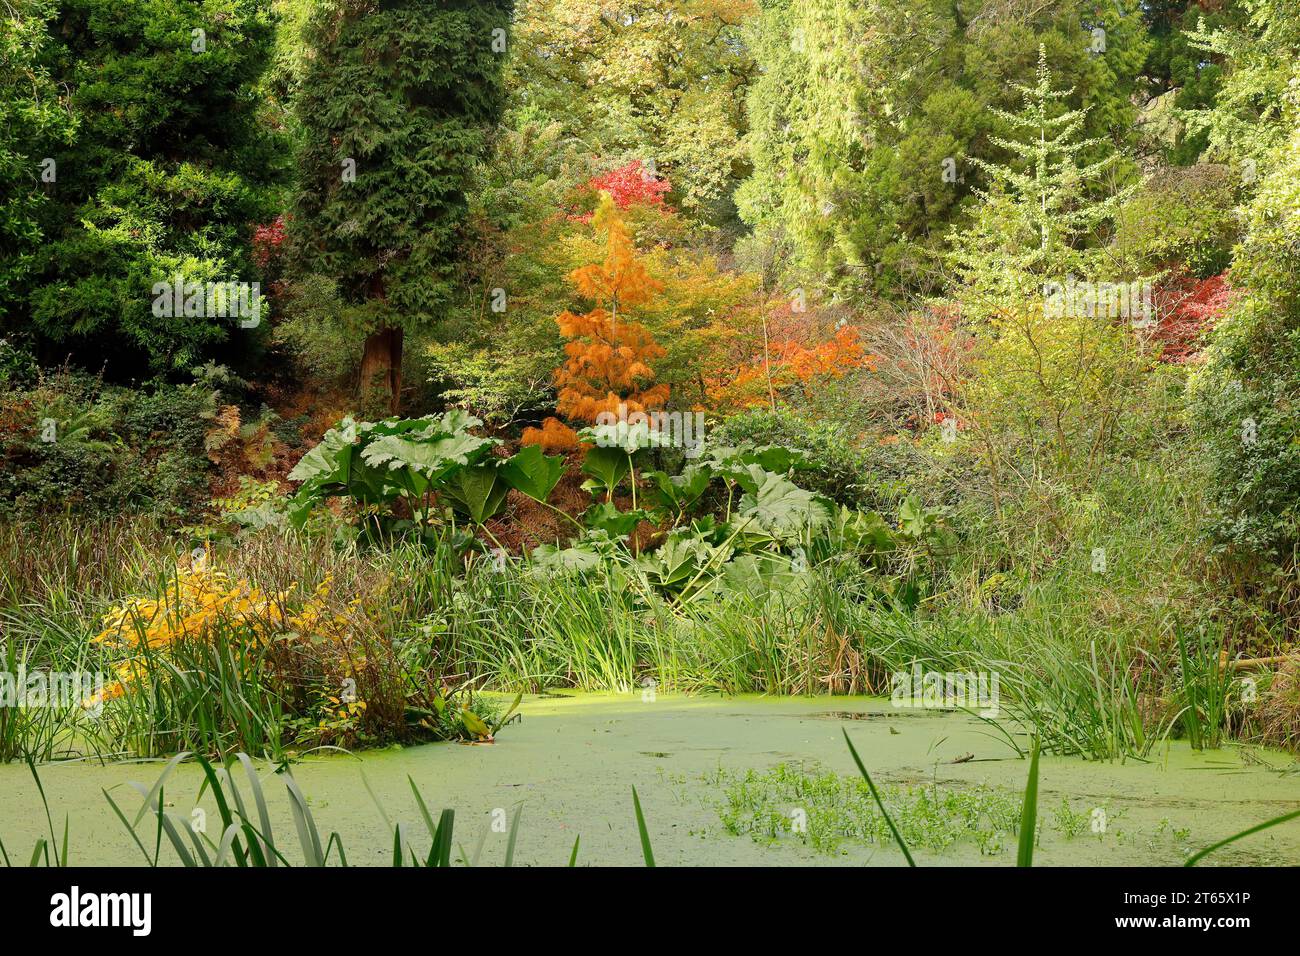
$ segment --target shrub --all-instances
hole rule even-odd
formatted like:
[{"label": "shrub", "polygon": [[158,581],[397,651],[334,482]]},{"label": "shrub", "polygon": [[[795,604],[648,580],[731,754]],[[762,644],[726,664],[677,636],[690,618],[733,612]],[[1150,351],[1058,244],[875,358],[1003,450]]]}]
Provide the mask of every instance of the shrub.
[{"label": "shrub", "polygon": [[810,421],[790,411],[757,410],[740,413],[727,419],[712,432],[708,443],[714,446],[727,446],[750,442],[759,445],[774,444],[804,452],[809,468],[800,472],[800,484],[841,503],[857,506],[869,506],[877,497],[873,485],[879,475],[873,473],[870,453],[858,444],[844,425]]},{"label": "shrub", "polygon": [[1294,749],[1300,746],[1300,669],[1295,661],[1291,660],[1280,665],[1260,698],[1260,713],[1261,733],[1266,744]]},{"label": "shrub", "polygon": [[[224,568],[206,552],[184,559],[143,593],[127,596],[108,609],[94,641],[105,653],[114,676],[100,696],[109,733],[143,756],[187,750],[220,754],[236,749],[279,755],[289,746],[351,746],[452,737],[490,739],[492,711],[470,701],[469,690],[448,689],[436,653],[410,654],[395,639],[411,610],[393,572],[399,567],[360,562],[355,552],[331,556],[328,544],[268,532]],[[316,584],[283,581],[292,564]]]},{"label": "shrub", "polygon": [[0,514],[21,517],[53,512],[104,515],[125,511],[146,511],[167,518],[183,517],[205,498],[208,463],[203,454],[203,441],[212,395],[199,387],[156,384],[142,390],[105,386],[95,379],[67,371],[44,377],[30,390],[0,390]]},{"label": "shrub", "polygon": [[1167,169],[1148,180],[1119,213],[1116,223],[1115,250],[1142,270],[1156,271],[1177,263],[1201,280],[1220,273],[1229,265],[1238,230],[1235,212],[1241,173],[1226,165],[1200,164],[1192,167]]},{"label": "shrub", "polygon": [[1265,591],[1264,602],[1273,608],[1290,607],[1289,614],[1299,614],[1300,596],[1293,580],[1300,540],[1300,430],[1296,410],[1300,403],[1300,252],[1295,241],[1300,194],[1300,122],[1287,142],[1278,148],[1272,168],[1247,212],[1248,234],[1238,248],[1229,278],[1236,294],[1227,314],[1217,325],[1202,368],[1193,380],[1193,409],[1199,433],[1204,436],[1214,476],[1214,505],[1209,524],[1219,546]]},{"label": "shrub", "polygon": [[1045,309],[1031,305],[995,320],[993,332],[977,343],[972,376],[967,385],[965,414],[988,453],[993,467],[998,469],[998,458],[1019,458],[1048,473],[1076,477],[1094,474],[1110,451],[1133,411],[1133,397],[1142,393],[1140,374],[1143,364],[1128,332],[1109,318],[1082,316],[1048,316]]}]

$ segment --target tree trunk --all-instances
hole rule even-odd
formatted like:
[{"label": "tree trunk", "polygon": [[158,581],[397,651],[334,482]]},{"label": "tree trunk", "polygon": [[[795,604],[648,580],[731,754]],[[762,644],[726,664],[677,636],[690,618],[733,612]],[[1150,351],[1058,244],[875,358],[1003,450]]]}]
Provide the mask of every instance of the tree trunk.
[{"label": "tree trunk", "polygon": [[360,374],[360,390],[363,409],[367,415],[371,409],[387,408],[390,415],[398,415],[400,404],[401,371],[403,340],[403,329],[386,327],[368,335],[365,341]]}]

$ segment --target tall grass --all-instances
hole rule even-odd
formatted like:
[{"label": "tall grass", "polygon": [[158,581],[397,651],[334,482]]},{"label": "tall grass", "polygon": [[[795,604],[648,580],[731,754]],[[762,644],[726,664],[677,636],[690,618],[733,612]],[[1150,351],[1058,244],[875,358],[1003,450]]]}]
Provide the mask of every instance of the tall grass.
[{"label": "tall grass", "polygon": [[451,625],[451,649],[466,668],[500,689],[535,691],[559,684],[589,690],[629,691],[650,677],[664,690],[788,694],[888,692],[890,675],[920,665],[925,671],[998,674],[1001,717],[1015,735],[1037,733],[1046,751],[1106,759],[1146,755],[1154,744],[1186,726],[1179,718],[1176,653],[1171,646],[1160,652],[1136,648],[1120,634],[1097,632],[1084,621],[1032,609],[1010,614],[948,609],[921,616],[860,595],[815,570],[804,588],[760,596],[738,592],[676,610],[645,599],[610,575],[488,577],[468,580],[458,598],[465,610]]},{"label": "tall grass", "polygon": [[[73,521],[53,521],[36,528],[0,527],[0,668],[9,673],[84,671],[112,684],[124,659],[132,669],[126,692],[106,703],[98,719],[75,701],[59,706],[0,706],[0,760],[30,757],[41,761],[68,756],[167,756],[186,749],[217,756],[239,751],[277,756],[291,740],[299,747],[322,743],[350,746],[451,735],[469,694],[440,630],[427,625],[447,612],[455,585],[449,564],[460,565],[450,548],[373,551],[315,536],[265,532],[205,556],[233,581],[247,581],[268,596],[280,622],[302,611],[311,597],[336,636],[326,639],[257,617],[219,615],[198,634],[187,634],[156,648],[143,635],[148,622],[134,619],[135,648],[123,649],[134,628],[126,625],[116,647],[95,642],[110,608],[141,597],[180,602],[177,566],[189,559],[189,548],[150,525],[106,524],[102,535]],[[365,703],[365,709],[343,719],[321,712],[349,695]],[[31,549],[30,535],[40,533],[44,547]]]},{"label": "tall grass", "polygon": [[[883,598],[877,576],[831,557],[814,565],[796,587],[762,594],[720,589],[683,605],[670,605],[617,563],[596,572],[543,574],[517,558],[498,564],[455,551],[449,542],[371,549],[310,535],[266,531],[212,552],[212,562],[293,604],[329,580],[334,612],[349,615],[350,644],[366,662],[359,692],[372,709],[347,745],[400,736],[413,689],[467,681],[480,688],[532,692],[558,686],[629,693],[651,679],[664,691],[786,694],[887,693],[891,674],[919,665],[930,671],[997,673],[1001,683],[1001,736],[1019,750],[1030,733],[1049,751],[1105,759],[1142,756],[1171,734],[1188,734],[1198,744],[1215,746],[1223,725],[1226,690],[1216,669],[1219,635],[1205,629],[1183,659],[1173,632],[1193,599],[1187,573],[1168,574],[1180,546],[1158,515],[1121,534],[1114,507],[1130,518],[1144,495],[1113,490],[1058,516],[1075,543],[1062,552],[1060,539],[1022,553],[1002,539],[971,545],[954,567],[951,588],[906,611]],[[306,696],[336,685],[341,671],[305,646],[278,641],[259,647],[221,629],[208,640],[180,643],[165,655],[143,655],[149,690],[118,703],[93,727],[78,713],[0,713],[0,760],[29,755],[44,759],[70,752],[167,754],[186,749],[212,754],[280,752],[288,721],[302,719]],[[95,531],[66,521],[43,526],[45,547],[33,550],[14,528],[0,528],[0,609],[6,666],[103,668],[105,651],[90,642],[107,607],[127,596],[164,590],[182,547],[155,528],[123,523]],[[1014,589],[992,577],[1016,555],[1025,559]],[[1093,547],[1106,547],[1107,571],[1099,574],[1089,567]],[[347,601],[361,597],[365,613],[350,613]],[[1143,561],[1156,551],[1165,571]],[[1166,513],[1183,506],[1161,495]],[[1148,535],[1144,553],[1135,536]]]}]

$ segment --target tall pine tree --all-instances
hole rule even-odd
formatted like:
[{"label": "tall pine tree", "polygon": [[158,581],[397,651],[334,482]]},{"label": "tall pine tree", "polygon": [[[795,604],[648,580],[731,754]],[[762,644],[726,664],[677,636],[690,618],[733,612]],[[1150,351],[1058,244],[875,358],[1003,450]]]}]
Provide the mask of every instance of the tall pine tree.
[{"label": "tall pine tree", "polygon": [[326,277],[335,284],[347,320],[366,333],[360,383],[367,407],[383,403],[395,414],[400,402],[403,333],[435,322],[450,301],[466,206],[464,190],[474,163],[481,156],[503,105],[501,72],[513,0],[325,0],[306,29],[308,56],[295,107],[304,134],[299,163],[299,189],[292,220],[294,256],[299,273]]}]

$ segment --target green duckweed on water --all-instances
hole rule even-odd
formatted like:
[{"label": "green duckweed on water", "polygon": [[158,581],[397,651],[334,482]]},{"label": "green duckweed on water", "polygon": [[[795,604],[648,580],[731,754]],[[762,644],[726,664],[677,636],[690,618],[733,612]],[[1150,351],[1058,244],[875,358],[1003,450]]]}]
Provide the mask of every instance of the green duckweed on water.
[{"label": "green duckweed on water", "polygon": [[[847,728],[920,864],[1012,865],[1027,762],[965,713],[891,710],[888,701],[866,698],[679,697],[664,695],[564,695],[525,699],[520,719],[489,745],[433,744],[352,754],[309,754],[291,766],[323,834],[339,832],[351,864],[384,863],[391,858],[391,821],[420,826],[408,774],[433,810],[455,809],[457,856],[477,857],[484,866],[503,863],[508,833],[500,824],[522,807],[514,865],[563,865],[580,835],[579,865],[640,865],[641,857],[630,792],[637,787],[659,865],[759,865],[848,864],[899,865],[902,861],[865,794],[839,730]],[[1174,741],[1147,760],[1107,763],[1044,756],[1041,761],[1037,865],[1178,865],[1189,852],[1300,805],[1300,768],[1290,755],[1236,746],[1200,753]],[[140,804],[128,781],[151,784],[162,770],[162,762],[111,763],[68,762],[43,765],[39,771],[57,828],[68,815],[72,864],[139,864],[141,855],[103,797],[103,787],[126,809]],[[1,837],[9,848],[28,849],[47,831],[34,781],[25,765],[0,766]],[[1218,851],[1215,863],[1283,864],[1300,862],[1300,821],[1292,821]],[[166,784],[168,810],[197,819],[216,813],[209,794],[197,802],[202,772],[183,764]],[[259,762],[276,832],[292,832],[293,824],[274,764]]]}]

